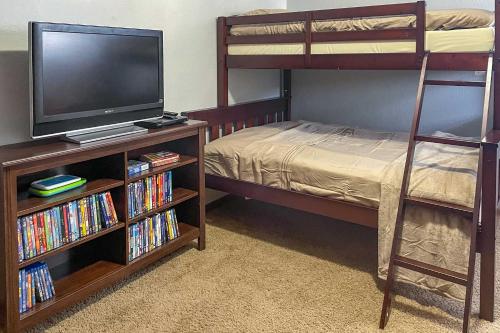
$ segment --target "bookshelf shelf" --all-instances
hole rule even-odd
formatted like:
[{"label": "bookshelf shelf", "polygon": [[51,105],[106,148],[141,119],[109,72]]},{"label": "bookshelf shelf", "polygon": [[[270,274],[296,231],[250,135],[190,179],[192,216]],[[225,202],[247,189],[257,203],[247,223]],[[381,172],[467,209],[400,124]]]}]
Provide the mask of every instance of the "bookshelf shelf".
[{"label": "bookshelf shelf", "polygon": [[75,241],[71,242],[52,250],[32,258],[23,261],[19,263],[19,268],[25,267],[42,260],[68,250],[77,246],[79,246],[95,239],[101,237],[117,230],[123,229],[126,223],[120,222],[108,228],[103,229],[96,233],[86,236]]},{"label": "bookshelf shelf", "polygon": [[33,321],[42,316],[44,312],[51,312],[56,309],[60,309],[75,303],[75,295],[84,294],[99,289],[100,281],[112,274],[118,272],[123,269],[124,265],[103,260],[96,262],[58,280],[54,281],[56,296],[52,299],[35,305],[33,309],[20,315],[20,322]]},{"label": "bookshelf shelf", "polygon": [[195,227],[188,224],[182,223],[178,223],[180,236],[166,243],[161,246],[134,259],[129,262],[130,265],[137,263],[144,263],[144,259],[148,259],[150,261],[155,261],[164,256],[174,251],[180,247],[183,246],[199,236],[199,229]]},{"label": "bookshelf shelf", "polygon": [[198,192],[184,188],[178,188],[173,189],[173,201],[167,203],[161,206],[142,214],[129,219],[129,224],[133,224],[150,216],[168,209],[186,201],[198,196]]},{"label": "bookshelf shelf", "polygon": [[124,180],[108,179],[97,179],[86,183],[85,185],[79,188],[50,197],[44,198],[32,196],[26,191],[19,193],[17,205],[17,215],[18,217],[26,215],[62,204],[98,193],[107,191],[124,185]]},{"label": "bookshelf shelf", "polygon": [[[51,139],[22,143],[0,147],[0,225],[2,225],[0,259],[3,268],[0,274],[0,331],[9,332],[25,331],[46,319],[51,317],[101,290],[114,284],[182,247],[196,245],[199,251],[205,249],[205,188],[203,147],[205,143],[206,122],[190,120],[186,123],[165,128],[150,130],[146,133],[126,138],[120,138],[82,145]],[[23,243],[24,234],[18,237],[18,218],[109,190],[119,223],[96,233],[66,244],[36,257],[19,262],[18,238]],[[174,207],[179,223],[179,237],[138,258],[129,262],[130,241],[128,228],[130,224]],[[173,201],[134,218],[128,218],[128,183],[167,171],[172,171]],[[27,312],[19,314],[19,272],[41,261],[45,263],[54,281],[55,295],[50,301],[38,302]],[[89,179],[88,183],[79,188],[47,198],[31,197],[27,190],[32,181],[56,174],[72,174]],[[172,151],[181,155],[180,162],[155,168],[129,178],[127,170],[127,162],[144,154],[160,151]]]},{"label": "bookshelf shelf", "polygon": [[181,167],[187,165],[196,163],[198,161],[197,157],[185,155],[181,155],[178,162],[166,165],[153,168],[146,171],[135,174],[129,177],[127,183],[131,183],[148,177],[154,175]]}]

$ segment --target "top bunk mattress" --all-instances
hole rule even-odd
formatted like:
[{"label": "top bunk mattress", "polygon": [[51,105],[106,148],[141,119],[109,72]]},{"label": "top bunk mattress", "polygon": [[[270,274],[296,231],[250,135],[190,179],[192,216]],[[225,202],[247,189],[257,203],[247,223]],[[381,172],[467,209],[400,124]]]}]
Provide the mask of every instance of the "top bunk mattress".
[{"label": "top bunk mattress", "polygon": [[371,207],[379,207],[381,179],[387,166],[407,151],[407,135],[399,133],[379,132],[336,125],[329,125],[302,121],[298,122],[289,121],[245,129],[209,143],[205,148],[205,165],[207,173],[274,187],[355,203]]},{"label": "top bunk mattress", "polygon": [[[494,13],[489,11],[476,9],[458,9],[456,10],[449,10],[427,11],[426,19],[425,49],[434,53],[455,52],[488,52],[494,49]],[[413,28],[416,24],[416,16],[394,16],[390,17],[355,18],[351,19],[312,21],[312,32],[362,31]],[[372,40],[368,41],[342,42],[311,43],[311,54],[346,54],[369,53],[416,53],[416,44],[414,40],[381,41]],[[228,55],[296,55],[305,53],[305,46],[302,42],[291,44],[242,44],[228,45]],[[234,36],[273,35],[295,33],[304,33],[304,22],[288,22],[290,23],[242,25],[233,26],[229,33]],[[283,12],[283,10],[256,10],[242,15],[259,15]]]},{"label": "top bunk mattress", "polygon": [[[425,50],[435,53],[472,53],[489,52],[494,49],[495,30],[492,26],[486,28],[464,29],[444,31],[445,30],[431,31],[427,31],[425,35]],[[311,43],[311,54],[315,55],[326,54],[356,54],[379,53],[416,53],[416,45],[415,41],[406,41],[370,41]],[[288,44],[234,44],[228,46],[228,55],[300,55],[305,54],[305,47],[304,43],[290,43]]]}]

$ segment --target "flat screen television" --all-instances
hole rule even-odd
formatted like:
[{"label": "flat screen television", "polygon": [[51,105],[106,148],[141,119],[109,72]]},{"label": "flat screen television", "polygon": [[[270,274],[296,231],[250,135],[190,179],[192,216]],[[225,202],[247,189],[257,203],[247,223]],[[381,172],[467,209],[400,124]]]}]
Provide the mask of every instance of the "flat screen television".
[{"label": "flat screen television", "polygon": [[142,120],[162,117],[164,107],[163,86],[163,52],[162,31],[34,22],[29,22],[30,81],[31,89],[31,122],[32,138],[38,138],[71,133],[76,134],[107,129]]}]

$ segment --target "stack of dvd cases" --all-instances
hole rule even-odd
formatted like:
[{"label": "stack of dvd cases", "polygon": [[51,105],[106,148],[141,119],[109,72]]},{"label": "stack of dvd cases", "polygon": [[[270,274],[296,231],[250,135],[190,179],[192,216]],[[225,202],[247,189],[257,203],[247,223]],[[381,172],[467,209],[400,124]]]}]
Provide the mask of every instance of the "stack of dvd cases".
[{"label": "stack of dvd cases", "polygon": [[174,208],[147,218],[129,226],[129,260],[132,260],[180,236],[176,214]]},{"label": "stack of dvd cases", "polygon": [[163,173],[146,178],[128,185],[128,214],[130,218],[135,217],[157,208],[173,200],[172,179],[172,171],[168,171]]},{"label": "stack of dvd cases", "polygon": [[84,237],[98,232],[104,228],[108,228],[118,223],[117,217],[110,191],[93,195],[29,215],[18,218],[17,223],[18,251],[19,261],[29,259]]},{"label": "stack of dvd cases", "polygon": [[55,296],[55,291],[52,279],[48,268],[46,264],[41,262],[39,262],[19,270],[19,312],[22,313],[28,311],[34,307],[36,303],[47,301]]}]

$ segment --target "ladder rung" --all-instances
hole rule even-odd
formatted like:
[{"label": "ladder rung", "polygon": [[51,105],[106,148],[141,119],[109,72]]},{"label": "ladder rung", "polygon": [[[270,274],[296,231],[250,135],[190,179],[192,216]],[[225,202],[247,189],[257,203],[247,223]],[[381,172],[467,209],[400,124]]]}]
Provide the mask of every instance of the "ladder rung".
[{"label": "ladder rung", "polygon": [[397,266],[408,269],[441,279],[447,281],[466,286],[468,283],[467,275],[463,274],[439,267],[421,262],[416,260],[396,255],[393,262]]},{"label": "ladder rung", "polygon": [[429,142],[449,145],[460,146],[465,147],[480,148],[480,142],[478,142],[456,139],[451,139],[443,137],[431,136],[419,136],[421,135],[415,136],[415,141]]},{"label": "ladder rung", "polygon": [[473,215],[473,209],[468,207],[449,203],[440,202],[432,200],[417,198],[406,197],[405,200],[407,203],[424,207],[429,208],[451,212],[463,215],[465,217],[472,219]]},{"label": "ladder rung", "polygon": [[439,80],[426,80],[425,79],[424,84],[428,85],[443,86],[459,86],[480,87],[484,87],[486,86],[486,82],[480,81],[459,81]]}]

